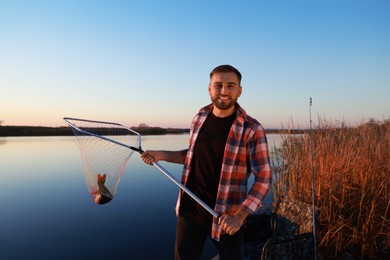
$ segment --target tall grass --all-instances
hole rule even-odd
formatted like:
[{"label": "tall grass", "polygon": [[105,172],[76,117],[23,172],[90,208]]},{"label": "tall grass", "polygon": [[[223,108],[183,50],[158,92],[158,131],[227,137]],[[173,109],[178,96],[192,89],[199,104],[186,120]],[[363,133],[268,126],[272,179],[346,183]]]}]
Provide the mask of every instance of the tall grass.
[{"label": "tall grass", "polygon": [[[314,151],[315,203],[319,213],[316,228],[318,256],[323,259],[344,257],[347,255],[359,258],[381,259],[389,256],[390,244],[390,185],[390,161],[390,119],[382,122],[371,120],[356,127],[348,127],[343,123],[339,125],[319,119],[319,125],[312,130],[312,139]],[[310,204],[312,203],[312,159],[310,147],[310,134],[306,132],[300,135],[287,133],[283,135],[283,144],[276,157],[276,179],[275,194],[285,194]]]}]

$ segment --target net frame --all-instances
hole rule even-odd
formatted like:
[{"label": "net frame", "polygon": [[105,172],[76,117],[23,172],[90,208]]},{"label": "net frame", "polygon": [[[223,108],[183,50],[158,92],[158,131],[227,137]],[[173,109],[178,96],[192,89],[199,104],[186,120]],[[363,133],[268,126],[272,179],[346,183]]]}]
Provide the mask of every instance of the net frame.
[{"label": "net frame", "polygon": [[96,196],[103,187],[101,183],[99,186],[99,179],[98,175],[104,176],[104,187],[108,189],[110,197],[115,196],[118,186],[128,161],[134,152],[134,151],[141,152],[141,137],[139,133],[123,125],[116,123],[75,118],[64,118],[72,130],[76,139],[80,151],[82,162],[82,166],[88,191],[92,198],[96,203]]}]

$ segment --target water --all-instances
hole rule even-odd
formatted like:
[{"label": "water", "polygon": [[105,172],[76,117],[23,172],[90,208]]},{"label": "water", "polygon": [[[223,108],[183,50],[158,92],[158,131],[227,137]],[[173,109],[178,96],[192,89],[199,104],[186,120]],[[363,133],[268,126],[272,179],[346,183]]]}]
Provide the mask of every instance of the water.
[{"label": "water", "polygon": [[[174,209],[179,188],[154,167],[144,164],[136,153],[130,158],[114,198],[110,203],[103,205],[95,205],[89,196],[82,171],[80,155],[74,137],[12,137],[0,139],[0,259],[116,259],[173,259],[173,251],[176,221]],[[163,136],[147,136],[142,139],[144,149],[162,149],[175,150],[187,147],[189,135],[167,135]],[[180,180],[182,165],[160,162],[162,166]],[[218,253],[208,240],[202,259],[210,259]],[[268,135],[269,144],[280,143],[279,136]]]}]

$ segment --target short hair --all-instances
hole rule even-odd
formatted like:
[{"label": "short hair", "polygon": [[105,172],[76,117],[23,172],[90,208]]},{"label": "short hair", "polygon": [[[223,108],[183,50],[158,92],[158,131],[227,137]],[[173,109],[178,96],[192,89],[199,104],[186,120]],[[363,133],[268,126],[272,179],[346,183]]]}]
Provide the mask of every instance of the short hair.
[{"label": "short hair", "polygon": [[227,65],[221,65],[216,67],[211,71],[210,76],[210,80],[215,73],[220,73],[231,72],[235,73],[239,80],[239,83],[241,83],[242,76],[240,72],[235,68],[233,66],[229,65],[225,64]]}]

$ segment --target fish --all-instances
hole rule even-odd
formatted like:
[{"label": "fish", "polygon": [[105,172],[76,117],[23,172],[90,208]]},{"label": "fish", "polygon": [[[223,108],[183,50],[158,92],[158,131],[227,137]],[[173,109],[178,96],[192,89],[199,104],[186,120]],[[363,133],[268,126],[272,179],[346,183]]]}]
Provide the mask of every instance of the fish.
[{"label": "fish", "polygon": [[107,187],[105,185],[106,178],[106,174],[101,175],[99,174],[98,173],[97,180],[97,189],[94,189],[96,190],[92,192],[92,194],[94,197],[94,202],[97,204],[105,204],[112,200],[113,197],[111,193]]}]

